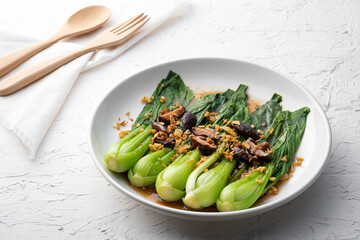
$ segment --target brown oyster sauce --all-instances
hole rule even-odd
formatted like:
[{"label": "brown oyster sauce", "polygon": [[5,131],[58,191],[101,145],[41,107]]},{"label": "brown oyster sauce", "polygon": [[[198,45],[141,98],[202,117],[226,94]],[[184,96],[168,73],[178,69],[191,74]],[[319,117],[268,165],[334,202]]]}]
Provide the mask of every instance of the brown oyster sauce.
[{"label": "brown oyster sauce", "polygon": [[[143,188],[134,187],[129,181],[126,173],[121,174],[124,179],[133,190],[137,192],[143,196],[147,199],[153,202],[164,206],[182,210],[192,211],[209,212],[218,212],[215,204],[209,207],[200,210],[196,210],[186,207],[182,201],[172,202],[167,202],[161,199],[155,190],[155,186],[151,186]],[[263,104],[263,101],[257,98],[249,97],[247,104],[250,113]],[[195,93],[195,98],[200,98],[206,95],[214,93],[221,93],[221,91],[204,91]],[[266,194],[258,199],[256,203],[253,206],[260,204],[270,197],[273,196]],[[284,181],[279,181],[274,187],[279,188]]]},{"label": "brown oyster sauce", "polygon": [[[171,202],[167,202],[161,199],[157,193],[155,187],[156,186],[151,186],[143,188],[134,187],[130,182],[127,176],[127,172],[122,175],[123,178],[132,189],[140,194],[146,198],[146,199],[158,204],[168,207],[169,207],[177,209],[190,211],[207,212],[218,212],[218,211],[215,204],[209,207],[199,210],[192,209],[184,205],[185,204],[181,201]],[[266,194],[261,197],[254,203],[252,207],[258,206],[268,199],[275,195]],[[279,181],[273,186],[275,187],[279,190],[285,181]]]}]

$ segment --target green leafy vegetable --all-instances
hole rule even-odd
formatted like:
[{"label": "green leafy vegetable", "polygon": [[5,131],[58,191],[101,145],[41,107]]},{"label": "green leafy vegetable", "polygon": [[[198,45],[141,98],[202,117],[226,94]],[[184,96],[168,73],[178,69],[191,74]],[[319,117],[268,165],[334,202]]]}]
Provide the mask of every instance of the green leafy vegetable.
[{"label": "green leafy vegetable", "polygon": [[306,126],[306,120],[308,113],[309,115],[310,109],[307,107],[305,107],[293,112],[287,111],[281,111],[276,117],[273,122],[269,127],[268,129],[273,129],[273,133],[266,132],[265,137],[266,135],[266,141],[268,141],[272,147],[278,139],[286,130],[288,126],[293,125],[299,125],[299,129],[303,129],[303,132]]},{"label": "green leafy vegetable", "polygon": [[[194,98],[194,94],[184,83],[178,74],[170,71],[167,77],[161,81],[155,90],[152,96],[155,98],[151,100],[151,102],[147,103],[135,121],[132,131],[124,138],[120,140],[112,146],[109,149],[106,153],[104,159],[109,169],[116,172],[123,172],[127,171],[134,166],[139,159],[148,151],[152,136],[150,132],[151,128],[150,124],[151,118],[157,118],[160,110],[170,107],[178,103],[186,105]],[[165,97],[165,102],[161,102],[160,100],[161,96]],[[152,114],[150,118],[146,118],[145,114],[149,114],[150,112]],[[141,127],[136,127],[138,123]]]},{"label": "green leafy vegetable", "polygon": [[[306,119],[311,109],[305,107],[293,112],[281,110],[282,97],[275,93],[270,100],[250,114],[247,105],[248,95],[246,94],[247,86],[240,84],[236,91],[228,90],[222,93],[209,94],[199,99],[194,100],[194,94],[184,83],[178,74],[170,71],[167,77],[160,82],[152,95],[151,101],[147,103],[135,121],[133,129],[127,136],[111,146],[105,155],[105,161],[109,169],[116,172],[123,172],[128,171],[128,177],[132,185],[139,187],[149,186],[155,184],[156,191],[163,200],[170,202],[181,200],[190,208],[199,209],[210,206],[215,203],[219,211],[234,211],[251,207],[259,197],[265,193],[290,169],[292,160],[299,146],[306,127]],[[210,156],[201,164],[195,168],[196,163],[200,160],[201,152],[197,149],[193,149],[188,153],[180,155],[172,162],[176,150],[167,148],[153,152],[148,151],[152,138],[150,122],[158,117],[160,111],[166,108],[172,109],[178,102],[197,117],[197,125],[215,124],[222,126],[226,121],[239,121],[264,131],[266,139],[270,144],[273,150],[272,156],[273,160],[260,170],[251,169],[248,165],[243,163],[236,167],[236,161],[228,161],[225,157],[220,155],[220,148]],[[212,122],[204,116],[206,112],[217,113],[216,121]],[[251,170],[248,176],[238,180],[246,168]],[[275,177],[275,181],[269,181],[271,176]],[[166,101],[159,101],[163,96]],[[287,161],[280,160],[285,156]],[[245,140],[241,136],[237,140]],[[262,139],[259,143],[266,140]]]},{"label": "green leafy vegetable", "polygon": [[168,165],[171,161],[171,157],[175,154],[175,150],[172,150],[166,147],[165,149],[153,152],[150,152],[138,161],[133,168],[128,171],[128,178],[132,185],[136,187],[141,187],[153,185],[155,183],[157,175],[164,169],[164,166]]},{"label": "green leafy vegetable", "polygon": [[[273,160],[267,167],[266,173],[254,172],[247,177],[231,183],[223,189],[217,202],[217,207],[219,211],[231,211],[244,209],[250,207],[257,199],[268,191],[284,174],[288,172],[291,166],[292,159],[299,146],[305,130],[306,124],[306,118],[310,111],[310,108],[305,107],[293,112],[287,111],[283,111],[278,113],[273,122],[269,128],[276,129],[271,135],[268,131],[266,135],[271,143],[274,144],[272,148],[274,150],[272,154]],[[269,182],[270,176],[274,176],[277,180]],[[279,160],[286,155],[287,160],[286,162]]]},{"label": "green leafy vegetable", "polygon": [[223,106],[231,97],[234,93],[234,91],[230,89],[229,89],[222,93],[210,94],[205,96],[194,102],[194,104],[189,105],[189,111],[193,113],[197,116],[198,122],[197,120],[197,125],[201,125],[200,124],[204,125],[210,123],[209,120],[204,117],[205,113],[208,112],[210,113],[215,112],[219,112]]},{"label": "green leafy vegetable", "polygon": [[[152,95],[153,99],[145,105],[141,112],[135,121],[134,125],[133,130],[135,129],[137,124],[143,125],[149,125],[151,120],[157,118],[160,111],[166,108],[169,108],[177,103],[179,103],[184,106],[187,106],[194,97],[193,93],[184,83],[179,74],[170,71],[165,79],[160,82]],[[161,96],[165,97],[165,101],[163,104],[160,100]],[[148,120],[144,115],[150,113],[152,114]]]},{"label": "green leafy vegetable", "polygon": [[[132,169],[129,170],[128,177],[130,181],[134,186],[141,187],[148,186],[154,184],[156,180],[157,175],[163,170],[163,163],[167,166],[170,162],[170,158],[174,155],[175,151],[171,151],[168,155],[167,153],[163,158],[160,158],[166,152],[163,150],[158,154],[150,152],[139,160]],[[228,90],[221,94],[217,93],[204,96],[204,97],[192,102],[189,106],[189,111],[196,115],[198,119],[202,119],[205,112],[220,108],[224,102],[228,100],[229,96],[234,92],[232,90]],[[157,157],[162,160],[157,161]],[[201,120],[197,122],[200,123]]]},{"label": "green leafy vegetable", "polygon": [[[231,115],[226,117],[229,119],[227,120],[235,120],[242,121],[247,118],[247,117],[249,113],[247,105],[248,96],[246,93],[248,86],[244,85],[241,84],[238,88],[233,96],[229,101],[229,105],[235,106],[236,111]],[[226,109],[226,104],[225,107]]]},{"label": "green leafy vegetable", "polygon": [[230,211],[234,211],[239,210],[246,209],[252,206],[261,195],[273,171],[272,163],[267,166],[266,171],[262,173],[258,171],[251,173],[250,175],[228,185],[222,190],[220,196],[216,202],[217,208],[220,212]]},{"label": "green leafy vegetable", "polygon": [[248,86],[244,85],[241,84],[235,92],[222,108],[219,111],[218,119],[216,120],[214,124],[223,125],[223,120],[232,120],[243,121],[247,117],[249,113],[248,108],[246,103],[248,98],[247,94],[245,93]]},{"label": "green leafy vegetable", "polygon": [[[255,111],[248,115],[248,116],[244,121],[244,123],[254,125],[256,129],[264,130],[272,123],[274,119],[281,110],[282,108],[280,104],[282,100],[281,96],[275,93],[270,100],[261,106],[256,109],[255,110]],[[262,124],[265,123],[265,126]]]},{"label": "green leafy vegetable", "polygon": [[228,161],[224,156],[218,165],[206,171],[220,156],[219,151],[216,151],[206,160],[192,172],[187,181],[186,186],[186,196],[182,199],[185,205],[194,209],[201,209],[205,207],[208,207],[214,204],[219,196],[222,189],[227,185],[228,177],[236,165],[236,161]]},{"label": "green leafy vegetable", "polygon": [[[307,116],[310,112],[309,107],[305,107],[293,112],[285,111],[287,112],[280,112],[273,123],[270,128],[278,129],[271,135],[267,134],[269,142],[270,140],[272,143],[277,136],[272,135],[281,135],[275,143],[272,148],[274,151],[272,155],[273,157],[274,171],[273,176],[277,179],[269,183],[266,187],[262,194],[264,194],[286,173],[290,170],[291,164],[294,156],[300,144],[305,131],[306,125]],[[280,159],[285,156],[286,156],[287,161],[281,161]],[[283,131],[281,134],[281,129]]]},{"label": "green leafy vegetable", "polygon": [[156,184],[155,183],[156,190],[159,196],[164,200],[170,202],[181,200],[181,199],[185,194],[185,185],[188,178],[191,173],[194,169],[195,164],[199,161],[201,153],[197,149],[185,155],[181,155],[171,164],[162,171],[157,177]]},{"label": "green leafy vegetable", "polygon": [[[193,171],[187,181],[186,190],[187,195],[183,198],[183,202],[188,206],[195,209],[200,209],[211,205],[215,202],[221,191],[225,187],[230,174],[235,167],[237,161],[230,162],[223,158],[219,165],[205,173],[204,170],[206,169],[218,159],[220,155],[219,155],[218,151],[213,154],[203,163]],[[225,106],[219,113],[219,119],[226,119],[225,115],[232,111],[235,115],[237,120],[246,118],[243,122],[250,123],[255,122],[256,125],[262,126],[264,122],[268,125],[275,117],[275,116],[281,109],[280,103],[282,99],[280,95],[274,94],[270,101],[258,108],[251,114],[248,113],[246,102],[247,96],[245,93],[247,87],[241,84],[237,91]],[[234,176],[234,181],[238,178],[245,169],[245,164]],[[240,101],[234,109],[234,101]],[[229,117],[231,115],[227,115],[230,119],[234,119],[233,117]],[[223,126],[222,122],[219,123]]]},{"label": "green leafy vegetable", "polygon": [[[134,166],[137,161],[146,153],[149,148],[149,143],[150,145],[152,136],[151,134],[151,126],[146,127],[145,129],[140,126],[140,127],[131,132],[124,138],[120,140],[111,147],[110,148],[105,155],[104,159],[109,169],[115,172],[119,172],[119,173],[127,171]],[[142,128],[144,131],[140,132]]]}]

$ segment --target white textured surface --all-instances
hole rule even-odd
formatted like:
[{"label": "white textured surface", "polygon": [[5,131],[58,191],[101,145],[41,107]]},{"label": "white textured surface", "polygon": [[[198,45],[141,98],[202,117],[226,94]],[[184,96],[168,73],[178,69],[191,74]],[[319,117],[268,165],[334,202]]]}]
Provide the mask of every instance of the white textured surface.
[{"label": "white textured surface", "polygon": [[[239,239],[241,235],[251,239],[360,239],[360,164],[358,155],[360,147],[360,32],[359,1],[308,1],[302,0],[286,1],[264,0],[224,1],[194,0],[187,14],[170,23],[126,53],[113,61],[81,75],[45,138],[34,161],[29,161],[16,139],[0,128],[0,239],[34,239],[194,239]],[[326,111],[332,127],[333,143],[331,155],[323,174],[307,191],[289,203],[275,210],[245,221],[217,223],[191,222],[167,217],[147,209],[128,199],[109,185],[96,169],[90,158],[87,143],[89,120],[94,107],[106,92],[123,78],[151,65],[179,58],[213,56],[238,58],[262,64],[286,74],[302,84],[317,98]],[[0,11],[0,25],[9,24],[23,27],[25,32],[52,32],[60,23],[44,20],[44,26],[31,26],[31,19],[45,16],[50,20],[52,12],[63,11],[66,16],[86,4],[72,1],[19,1],[3,2]],[[109,0],[100,3],[110,6],[113,12],[127,4]],[[41,3],[47,10],[43,16],[36,14]],[[86,5],[96,3],[89,0]]]}]

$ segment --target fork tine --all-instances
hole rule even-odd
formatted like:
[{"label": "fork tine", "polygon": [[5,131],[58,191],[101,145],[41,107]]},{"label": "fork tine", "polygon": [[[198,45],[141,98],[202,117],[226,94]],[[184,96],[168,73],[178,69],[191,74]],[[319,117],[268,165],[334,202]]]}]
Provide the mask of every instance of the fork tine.
[{"label": "fork tine", "polygon": [[110,32],[112,32],[116,31],[122,27],[124,27],[131,23],[135,20],[143,16],[144,14],[145,13],[141,13],[131,18],[116,26],[111,29]]},{"label": "fork tine", "polygon": [[149,18],[145,18],[147,19],[144,19],[140,22],[134,26],[126,30],[119,33],[115,33],[117,36],[122,35],[124,34],[126,38],[133,36],[137,31],[138,30],[151,19]]},{"label": "fork tine", "polygon": [[148,16],[146,15],[142,15],[142,16],[136,19],[130,23],[129,23],[126,25],[122,27],[117,29],[118,30],[116,30],[112,32],[117,35],[122,33],[126,31],[134,26],[140,22]]},{"label": "fork tine", "polygon": [[[131,23],[113,32],[114,34],[119,35],[125,32],[130,29],[139,24],[148,17],[146,16],[148,15],[145,15],[137,19]],[[148,21],[147,19],[146,23]],[[143,25],[142,23],[141,27]]]}]

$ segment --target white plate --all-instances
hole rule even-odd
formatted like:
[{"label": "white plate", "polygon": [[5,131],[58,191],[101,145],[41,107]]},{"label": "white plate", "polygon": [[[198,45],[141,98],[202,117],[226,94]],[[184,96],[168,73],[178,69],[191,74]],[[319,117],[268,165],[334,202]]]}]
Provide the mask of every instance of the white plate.
[{"label": "white plate", "polygon": [[[195,220],[217,221],[244,218],[259,214],[279,206],[294,198],[304,191],[315,181],[322,171],[329,153],[331,142],[331,136],[329,124],[325,114],[319,104],[312,95],[299,84],[283,75],[261,66],[246,62],[228,59],[210,58],[201,58],[199,59],[188,59],[171,62],[152,67],[136,74],[124,80],[105,96],[96,109],[91,122],[90,133],[90,151],[96,165],[107,180],[117,189],[131,198],[157,211],[171,216]],[[244,210],[232,212],[205,212],[185,211],[160,205],[150,201],[135,191],[118,175],[108,170],[104,162],[103,157],[107,149],[118,140],[117,131],[112,128],[119,116],[126,120],[125,112],[131,111],[131,116],[135,118],[144,106],[140,101],[141,97],[151,95],[160,80],[166,76],[170,69],[177,72],[191,89],[215,89],[224,90],[228,88],[236,89],[240,83],[248,85],[248,94],[265,100],[270,99],[274,91],[283,97],[283,109],[294,110],[306,106],[310,107],[311,111],[308,117],[306,131],[296,156],[300,156],[305,159],[301,167],[297,167],[293,177],[288,180],[281,188],[279,194],[266,200],[257,206]]]}]

